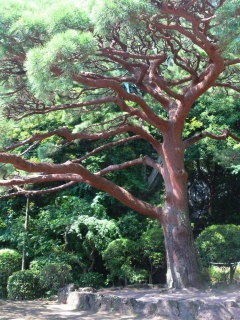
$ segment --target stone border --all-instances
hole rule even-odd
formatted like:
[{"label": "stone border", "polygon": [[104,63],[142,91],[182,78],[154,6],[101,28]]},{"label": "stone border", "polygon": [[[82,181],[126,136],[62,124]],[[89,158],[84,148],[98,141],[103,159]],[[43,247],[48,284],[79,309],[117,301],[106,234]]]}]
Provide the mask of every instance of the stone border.
[{"label": "stone border", "polygon": [[94,312],[103,312],[116,313],[124,315],[135,315],[147,318],[159,317],[163,319],[178,320],[231,320],[236,319],[232,311],[233,307],[239,307],[236,301],[229,301],[226,303],[207,301],[203,299],[189,298],[174,299],[160,296],[158,300],[153,302],[145,301],[131,297],[122,297],[115,295],[109,294],[82,292],[74,291],[76,292],[70,292],[67,299],[67,304],[76,310],[82,310]]}]

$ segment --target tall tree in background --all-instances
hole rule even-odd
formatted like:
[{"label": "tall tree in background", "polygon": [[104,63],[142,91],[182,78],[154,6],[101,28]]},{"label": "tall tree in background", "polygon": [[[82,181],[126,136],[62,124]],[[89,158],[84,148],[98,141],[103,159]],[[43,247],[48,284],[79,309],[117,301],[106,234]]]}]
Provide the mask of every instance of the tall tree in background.
[{"label": "tall tree in background", "polygon": [[[219,87],[234,93],[240,93],[239,82],[239,10],[238,1],[176,0],[147,0],[51,1],[41,3],[25,0],[20,3],[16,1],[2,1],[0,6],[1,18],[0,32],[1,50],[0,74],[1,78],[1,108],[3,116],[17,120],[37,114],[43,114],[59,110],[77,110],[81,121],[73,130],[63,127],[46,132],[35,133],[22,141],[16,137],[12,144],[2,138],[2,149],[0,155],[0,162],[13,165],[18,171],[0,181],[0,185],[17,189],[17,194],[40,191],[26,191],[19,187],[24,184],[58,181],[66,183],[48,192],[79,182],[83,182],[106,192],[141,214],[159,220],[163,227],[167,257],[167,286],[177,288],[201,285],[197,255],[194,245],[188,210],[187,173],[184,168],[184,153],[187,148],[205,137],[224,140],[229,136],[240,142],[236,135],[225,130],[219,135],[201,132],[184,140],[182,136],[185,121],[194,102],[210,88]],[[112,181],[113,172],[142,164],[149,166],[162,175],[165,186],[164,206],[147,203]],[[138,139],[143,139],[151,145],[156,159],[147,154],[136,159],[128,159],[121,164],[113,163],[96,171],[86,165],[91,156],[108,149]],[[78,141],[80,157],[63,163],[37,162],[26,160],[26,152],[45,140],[57,135],[59,143]],[[100,141],[99,146],[85,155],[80,154],[84,140]]]}]

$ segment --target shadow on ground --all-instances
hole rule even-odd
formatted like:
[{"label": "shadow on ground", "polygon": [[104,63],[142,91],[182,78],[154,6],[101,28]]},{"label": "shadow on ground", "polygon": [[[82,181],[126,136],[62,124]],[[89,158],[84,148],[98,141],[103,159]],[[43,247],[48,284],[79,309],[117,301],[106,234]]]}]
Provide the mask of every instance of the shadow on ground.
[{"label": "shadow on ground", "polygon": [[115,315],[107,313],[95,313],[83,311],[77,311],[73,310],[67,305],[60,305],[55,302],[50,301],[48,302],[39,300],[31,301],[22,301],[4,300],[0,300],[0,320],[20,320],[24,319],[29,320],[54,320],[61,319],[74,320],[78,319],[87,320],[104,320],[102,319],[111,320],[121,319],[124,320],[141,320],[145,319],[134,316],[120,315]]}]

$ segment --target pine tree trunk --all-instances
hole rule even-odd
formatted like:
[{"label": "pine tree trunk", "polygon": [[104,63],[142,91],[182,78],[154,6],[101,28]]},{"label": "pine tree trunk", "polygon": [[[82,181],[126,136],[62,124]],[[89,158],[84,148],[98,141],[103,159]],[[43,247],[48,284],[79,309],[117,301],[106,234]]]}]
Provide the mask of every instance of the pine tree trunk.
[{"label": "pine tree trunk", "polygon": [[176,136],[170,134],[164,137],[163,150],[163,164],[162,173],[165,184],[166,191],[165,198],[165,204],[163,208],[163,216],[162,223],[164,234],[167,259],[167,284],[169,288],[200,287],[201,285],[200,274],[197,252],[195,248],[192,230],[189,217],[188,202],[187,179],[187,174],[184,168],[184,147],[181,139],[177,139]]},{"label": "pine tree trunk", "polygon": [[167,286],[170,288],[201,287],[199,268],[197,255],[193,240],[192,231],[190,227],[180,223],[179,221],[178,226],[176,223],[168,225],[164,227],[165,241],[167,256]]}]

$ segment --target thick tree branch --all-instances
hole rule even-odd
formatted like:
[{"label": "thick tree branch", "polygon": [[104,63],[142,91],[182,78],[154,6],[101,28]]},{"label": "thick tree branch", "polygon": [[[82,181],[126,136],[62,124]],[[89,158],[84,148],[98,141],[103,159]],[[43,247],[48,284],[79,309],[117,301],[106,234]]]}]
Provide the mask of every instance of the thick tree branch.
[{"label": "thick tree branch", "polygon": [[15,149],[23,145],[33,142],[37,141],[41,141],[52,136],[57,135],[63,137],[66,142],[70,142],[77,139],[98,140],[108,138],[122,133],[131,132],[135,133],[140,136],[142,139],[146,140],[151,143],[154,148],[159,151],[160,147],[160,143],[150,134],[146,132],[143,128],[139,127],[129,124],[119,127],[115,128],[115,129],[99,133],[92,134],[88,134],[83,132],[73,133],[70,132],[67,127],[63,127],[59,129],[40,134],[34,134],[26,140],[20,141],[2,149],[1,151],[5,152],[11,150]]},{"label": "thick tree branch", "polygon": [[123,112],[126,112],[132,116],[136,116],[152,125],[157,128],[161,130],[163,130],[168,126],[168,122],[162,118],[156,115],[156,113],[152,111],[146,103],[140,98],[137,95],[133,94],[129,94],[129,96],[132,96],[129,100],[136,102],[141,107],[143,111],[139,110],[138,108],[130,107],[127,104],[123,99],[119,99],[117,103],[117,104]]},{"label": "thick tree branch", "polygon": [[71,181],[69,182],[64,184],[56,187],[42,190],[27,190],[20,188],[17,186],[12,186],[18,190],[17,192],[10,193],[2,195],[0,195],[0,198],[12,197],[22,195],[39,195],[51,193],[59,191],[67,188],[77,183],[75,181]]},{"label": "thick tree branch", "polygon": [[[127,52],[122,52],[123,59],[116,58],[114,53],[119,51],[112,50],[112,48],[105,48],[101,49],[109,58],[109,59],[121,64],[124,69],[134,74],[135,74],[134,78],[132,82],[134,83],[147,92],[151,94],[156,90],[155,85],[153,89],[151,85],[153,81],[153,77],[150,72],[149,77],[147,72],[149,67],[147,63],[140,63],[130,62],[125,59],[130,56],[134,56],[138,57],[143,56],[146,61],[151,61],[150,64],[154,64],[155,68],[164,62],[168,55],[164,54],[149,55],[150,59],[149,60],[147,55],[143,55],[131,54]],[[168,98],[164,93],[156,95],[155,91],[155,99],[162,104],[165,109],[170,102]],[[158,86],[161,90],[171,97],[176,98],[178,95],[165,85],[163,81],[161,81],[161,86]],[[141,82],[145,79],[145,85]],[[157,85],[159,84],[155,81]],[[137,70],[140,69],[140,72]],[[157,77],[154,78],[157,79]]]},{"label": "thick tree branch", "polygon": [[[127,93],[127,91],[121,86],[121,82],[127,82],[131,82],[137,84],[142,89],[152,95],[163,107],[163,108],[167,109],[169,104],[171,101],[167,96],[162,93],[159,93],[160,89],[157,90],[157,85],[151,86],[151,82],[146,76],[146,84],[141,83],[140,85],[138,82],[138,77],[137,79],[133,77],[128,79],[124,78],[112,78],[102,77],[100,79],[90,78],[89,73],[85,72],[81,72],[81,73],[73,75],[73,80],[86,86],[90,86],[96,88],[110,88],[116,92],[118,96],[131,101],[138,103],[141,107],[145,107],[145,113],[148,108],[150,112],[150,109],[147,105],[142,99],[135,95]],[[62,70],[57,67],[52,67],[50,71],[58,76],[62,75]],[[131,72],[135,73],[134,67]],[[98,77],[98,74],[93,74]],[[163,118],[158,116],[161,120]],[[122,80],[119,84],[120,79]],[[157,115],[154,116],[157,117]]]},{"label": "thick tree branch", "polygon": [[240,58],[236,58],[236,59],[229,60],[225,60],[225,66],[228,66],[236,64],[240,64]]},{"label": "thick tree branch", "polygon": [[29,172],[38,172],[42,174],[34,177],[23,177],[10,180],[0,180],[0,186],[14,186],[29,183],[35,183],[51,181],[67,181],[84,182],[96,188],[103,190],[124,204],[136,211],[144,215],[161,220],[161,209],[136,198],[126,190],[100,176],[94,174],[90,172],[80,164],[76,164],[69,161],[63,164],[35,163],[25,160],[18,156],[12,154],[0,153],[0,162],[12,164],[17,169]]},{"label": "thick tree branch", "polygon": [[231,89],[240,93],[240,87],[238,87],[230,83],[227,83],[215,82],[213,86],[216,87],[222,87]]},{"label": "thick tree branch", "polygon": [[104,145],[97,148],[88,153],[84,156],[78,159],[74,160],[72,160],[73,163],[77,163],[81,162],[86,159],[95,154],[99,152],[115,146],[117,146],[121,144],[126,143],[130,141],[141,139],[141,136],[137,135],[130,137],[116,141],[105,144]]},{"label": "thick tree branch", "polygon": [[151,80],[155,82],[158,86],[172,98],[179,100],[182,100],[183,96],[182,95],[177,93],[170,89],[170,87],[166,85],[164,80],[163,77],[159,76],[157,70],[158,65],[159,67],[159,62],[156,60],[155,60],[151,62],[150,76],[149,74],[149,76]]},{"label": "thick tree branch", "polygon": [[68,181],[76,183],[83,182],[84,182],[80,175],[74,174],[69,173],[71,174],[65,173],[67,174],[43,174],[23,176],[19,176],[6,180],[0,180],[0,186],[15,188],[18,186],[29,184],[45,183],[49,182],[62,181]]},{"label": "thick tree branch", "polygon": [[103,169],[95,174],[101,176],[106,174],[109,172],[116,171],[120,170],[125,169],[131,166],[135,166],[141,164],[145,164],[150,166],[155,169],[160,173],[161,173],[161,165],[149,157],[148,156],[144,156],[144,157],[132,160],[119,164],[111,165]]},{"label": "thick tree branch", "polygon": [[184,143],[185,148],[187,148],[192,145],[201,140],[208,137],[209,138],[216,140],[225,140],[229,137],[230,137],[236,141],[240,142],[240,138],[235,135],[229,131],[227,130],[222,130],[222,134],[220,135],[216,135],[205,131],[197,134],[194,136],[183,141]]},{"label": "thick tree branch", "polygon": [[[166,126],[167,122],[166,120],[156,114],[148,105],[144,100],[135,94],[128,93],[122,86],[118,84],[118,85],[111,88],[116,91],[118,99],[116,97],[114,102],[120,107],[122,111],[128,112],[131,115],[138,112],[138,117],[144,120],[155,127],[162,128]],[[126,82],[130,82],[135,84],[145,91],[153,95],[156,100],[160,102],[165,109],[167,109],[171,101],[167,97],[162,94],[157,94],[149,84],[149,80],[147,76],[145,78],[146,84],[138,83],[140,78],[134,79],[136,78],[121,78],[121,83]],[[140,106],[142,110],[142,113],[135,108],[130,107],[125,103],[123,104],[123,100],[121,97],[128,101],[134,102]],[[117,80],[116,78],[112,81],[118,82],[119,78]],[[169,90],[164,87],[169,94],[170,88]],[[123,105],[125,105],[124,110]]]},{"label": "thick tree branch", "polygon": [[56,111],[63,110],[74,109],[89,106],[98,105],[108,103],[115,103],[117,102],[117,98],[112,96],[106,96],[104,97],[95,99],[77,103],[66,104],[49,106],[45,106],[40,109],[32,109],[28,111],[24,114],[23,115],[14,117],[16,120],[20,120],[28,116],[35,114],[45,114]]},{"label": "thick tree branch", "polygon": [[175,80],[170,81],[172,80],[165,80],[167,86],[175,86],[183,84],[187,82],[191,81],[192,77],[193,76],[189,76],[181,79]]}]

